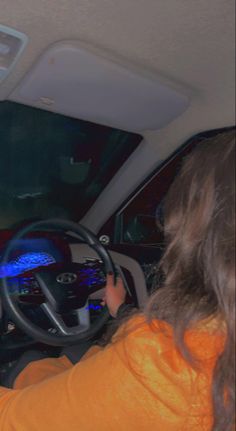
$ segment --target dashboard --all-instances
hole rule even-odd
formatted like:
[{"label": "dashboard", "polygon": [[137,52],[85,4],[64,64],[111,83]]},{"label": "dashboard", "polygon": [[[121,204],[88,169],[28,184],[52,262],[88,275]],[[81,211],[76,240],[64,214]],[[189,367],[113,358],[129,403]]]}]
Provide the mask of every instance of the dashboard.
[{"label": "dashboard", "polygon": [[[49,270],[51,272],[63,273],[68,266],[72,268],[76,263],[77,289],[89,289],[89,295],[88,306],[90,310],[91,321],[97,318],[102,308],[100,303],[103,296],[106,279],[103,264],[94,250],[86,244],[80,242],[76,239],[59,232],[32,232],[30,236],[15,242],[13,250],[6,265],[0,265],[0,283],[3,276],[7,276],[11,295],[17,294],[20,307],[29,319],[45,329],[52,330],[51,324],[38,306],[46,300],[35,275],[39,271]],[[128,293],[127,302],[134,302],[136,306],[143,306],[148,296],[147,292],[145,276],[140,264],[133,258],[113,250],[109,250],[117,271],[122,277]],[[19,344],[24,335],[8,317],[2,308],[0,299],[0,339],[3,355]],[[65,306],[62,316],[65,323],[69,326],[74,324],[73,313],[68,314]],[[9,241],[10,235],[3,241],[0,234],[0,258],[2,258],[5,244]]]},{"label": "dashboard", "polygon": [[[45,232],[38,233],[33,233],[28,237],[15,241],[12,253],[7,264],[0,264],[0,281],[4,276],[8,278],[9,288],[14,295],[16,288],[21,298],[25,297],[27,302],[27,297],[34,295],[39,297],[42,296],[41,291],[35,278],[32,271],[36,271],[45,266],[62,263],[64,261],[71,260],[71,255],[69,247],[66,241],[57,235]],[[0,231],[0,261],[2,261],[3,252],[6,245],[13,235],[13,232],[9,230]],[[0,320],[3,315],[3,312],[0,297]]]},{"label": "dashboard", "polygon": [[[7,264],[0,266],[0,279],[4,277],[8,277],[8,283],[11,294],[18,293],[20,301],[38,304],[41,298],[43,303],[43,295],[37,280],[33,275],[45,267],[49,267],[53,271],[57,270],[63,272],[63,268],[67,265],[72,262],[72,258],[68,242],[63,238],[55,240],[49,233],[45,239],[39,237],[22,239],[15,242],[13,251]],[[86,258],[84,262],[77,265],[76,269],[79,286],[86,287],[92,291],[94,286],[103,288],[105,285],[105,275],[102,263],[97,259]]]}]

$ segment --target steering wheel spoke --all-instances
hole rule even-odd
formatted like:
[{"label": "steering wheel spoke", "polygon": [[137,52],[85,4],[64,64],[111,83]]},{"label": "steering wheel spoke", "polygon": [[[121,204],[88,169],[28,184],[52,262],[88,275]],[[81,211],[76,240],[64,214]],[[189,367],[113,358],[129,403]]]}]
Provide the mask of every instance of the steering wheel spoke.
[{"label": "steering wheel spoke", "polygon": [[90,315],[89,310],[87,304],[83,307],[76,310],[76,313],[78,321],[78,325],[72,327],[68,327],[65,323],[61,315],[55,311],[51,304],[47,302],[40,305],[41,308],[47,316],[55,329],[62,335],[66,336],[70,335],[81,334],[89,329],[90,325]]},{"label": "steering wheel spoke", "polygon": [[45,313],[49,319],[55,329],[57,329],[60,334],[65,335],[69,335],[68,330],[69,329],[65,324],[65,323],[60,315],[55,311],[50,303],[42,303],[40,307]]},{"label": "steering wheel spoke", "polygon": [[76,310],[76,313],[78,318],[79,326],[80,326],[87,329],[90,327],[90,314],[88,305],[88,301],[85,306]]}]

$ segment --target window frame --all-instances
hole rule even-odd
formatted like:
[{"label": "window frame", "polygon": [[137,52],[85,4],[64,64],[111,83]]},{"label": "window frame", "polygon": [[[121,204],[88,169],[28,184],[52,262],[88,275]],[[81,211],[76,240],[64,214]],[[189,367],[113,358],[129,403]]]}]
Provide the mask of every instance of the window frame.
[{"label": "window frame", "polygon": [[[235,130],[235,126],[230,126],[228,127],[220,128],[203,131],[194,135],[191,137],[181,145],[164,160],[155,167],[154,169],[127,198],[111,217],[107,221],[99,231],[99,236],[106,235],[110,237],[110,244],[120,246],[129,247],[127,246],[140,247],[160,247],[159,243],[155,244],[137,243],[131,243],[123,241],[123,235],[124,225],[123,214],[125,210],[134,200],[157,176],[160,177],[166,170],[172,162],[176,162],[177,168],[172,173],[171,183],[173,181],[181,165],[183,159],[196,145],[202,141],[220,133],[232,130]],[[158,207],[163,199],[167,191],[165,191],[159,200],[156,205]]]}]

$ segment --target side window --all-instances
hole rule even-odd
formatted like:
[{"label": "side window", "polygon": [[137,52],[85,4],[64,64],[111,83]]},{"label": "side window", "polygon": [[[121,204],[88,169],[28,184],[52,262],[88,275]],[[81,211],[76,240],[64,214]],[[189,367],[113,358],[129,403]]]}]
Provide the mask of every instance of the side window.
[{"label": "side window", "polygon": [[120,211],[116,214],[115,233],[115,242],[121,244],[145,245],[154,246],[163,242],[163,233],[161,227],[164,223],[163,204],[164,198],[181,164],[183,157],[190,152],[193,147],[196,143],[196,140],[190,142],[174,154],[164,163],[158,169],[134,195]]},{"label": "side window", "polygon": [[[225,131],[231,130],[235,130],[234,126],[202,132],[192,137],[171,155],[167,160],[157,167],[155,171],[127,200],[117,212],[110,217],[99,233],[101,235],[107,235],[111,238],[114,245],[135,246],[160,246],[163,242],[163,232],[160,226],[164,224],[163,204],[165,196],[179,169],[183,159],[200,142]],[[141,254],[141,248],[137,253]]]}]

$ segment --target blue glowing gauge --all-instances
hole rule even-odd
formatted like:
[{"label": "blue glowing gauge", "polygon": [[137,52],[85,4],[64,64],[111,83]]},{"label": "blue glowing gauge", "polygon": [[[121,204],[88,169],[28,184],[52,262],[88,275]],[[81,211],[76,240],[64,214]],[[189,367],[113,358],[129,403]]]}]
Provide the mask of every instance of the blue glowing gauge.
[{"label": "blue glowing gauge", "polygon": [[13,277],[41,266],[47,266],[56,262],[54,258],[49,254],[45,252],[28,252],[21,255],[16,258],[5,265],[0,267],[0,278],[4,277]]}]

